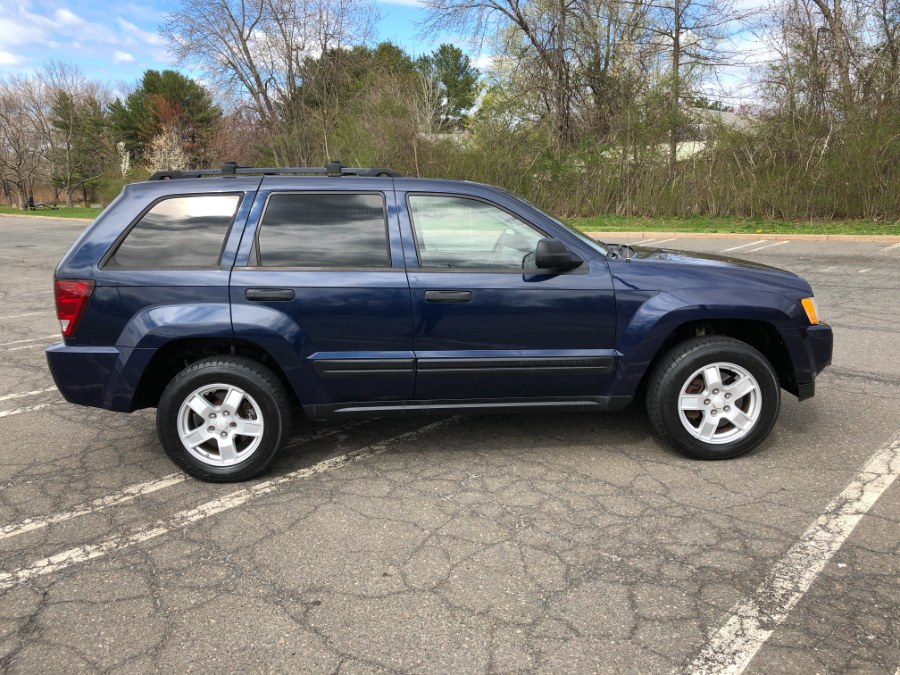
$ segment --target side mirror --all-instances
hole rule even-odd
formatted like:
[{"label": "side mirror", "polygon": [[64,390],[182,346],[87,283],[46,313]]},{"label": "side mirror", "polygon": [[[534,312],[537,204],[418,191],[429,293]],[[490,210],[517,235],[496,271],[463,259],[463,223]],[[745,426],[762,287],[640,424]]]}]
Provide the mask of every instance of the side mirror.
[{"label": "side mirror", "polygon": [[543,269],[559,271],[566,271],[576,268],[584,262],[579,256],[572,252],[561,242],[552,238],[543,238],[537,242],[534,261],[536,269]]}]

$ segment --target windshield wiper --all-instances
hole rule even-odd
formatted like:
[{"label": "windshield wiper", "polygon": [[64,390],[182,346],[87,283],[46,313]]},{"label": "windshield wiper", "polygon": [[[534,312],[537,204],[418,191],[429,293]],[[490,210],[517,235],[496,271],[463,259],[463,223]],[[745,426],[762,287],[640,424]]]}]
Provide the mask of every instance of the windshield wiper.
[{"label": "windshield wiper", "polygon": [[603,244],[607,247],[610,256],[617,259],[621,258],[626,260],[636,255],[635,249],[626,244]]}]

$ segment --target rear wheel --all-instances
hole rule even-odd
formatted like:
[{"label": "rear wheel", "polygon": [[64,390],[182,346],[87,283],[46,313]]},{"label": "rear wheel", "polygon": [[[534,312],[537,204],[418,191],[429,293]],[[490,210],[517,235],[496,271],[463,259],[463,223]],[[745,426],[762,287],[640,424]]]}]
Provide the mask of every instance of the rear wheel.
[{"label": "rear wheel", "polygon": [[658,433],[686,455],[704,459],[723,459],[736,457],[753,449],[764,441],[776,422],[780,406],[780,389],[777,376],[768,360],[758,351],[749,345],[733,338],[713,336],[697,338],[680,343],[665,355],[652,374],[648,387],[647,406],[650,419]]},{"label": "rear wheel", "polygon": [[289,433],[291,414],[287,394],[281,382],[271,371],[255,361],[239,357],[214,357],[197,361],[177,375],[163,391],[157,413],[157,430],[164,449],[170,458],[190,475],[206,481],[229,482],[245,480],[265,470]]}]

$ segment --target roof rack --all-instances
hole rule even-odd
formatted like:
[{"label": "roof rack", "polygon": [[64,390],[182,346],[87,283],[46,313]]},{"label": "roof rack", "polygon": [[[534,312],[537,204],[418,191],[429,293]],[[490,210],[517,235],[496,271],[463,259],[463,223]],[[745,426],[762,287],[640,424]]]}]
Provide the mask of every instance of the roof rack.
[{"label": "roof rack", "polygon": [[377,167],[373,168],[346,167],[339,161],[333,161],[324,167],[276,167],[266,168],[241,166],[234,162],[227,162],[218,169],[209,169],[166,171],[158,171],[149,176],[149,181],[218,176],[251,175],[309,175],[343,176],[402,177],[402,174],[390,169]]}]

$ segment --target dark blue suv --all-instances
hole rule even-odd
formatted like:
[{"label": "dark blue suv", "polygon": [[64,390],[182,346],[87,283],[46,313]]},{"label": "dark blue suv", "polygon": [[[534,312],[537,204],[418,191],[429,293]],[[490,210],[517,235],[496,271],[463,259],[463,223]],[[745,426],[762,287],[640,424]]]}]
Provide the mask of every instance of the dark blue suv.
[{"label": "dark blue suv", "polygon": [[288,437],[296,403],[312,419],[421,413],[620,410],[641,393],[656,431],[687,455],[704,459],[733,458],[761,444],[776,422],[782,388],[803,399],[813,396],[816,375],[831,362],[832,329],[819,322],[810,285],[792,273],[739,260],[600,244],[503,189],[460,181],[403,178],[385,169],[350,169],[335,163],[322,169],[251,169],[227,165],[220,170],[162,173],[127,188],[82,235],[59,264],[55,281],[56,303],[64,340],[46,351],[56,385],[69,402],[124,412],[156,406],[159,437],[168,455],[189,474],[210,481],[241,481],[262,471]]}]

